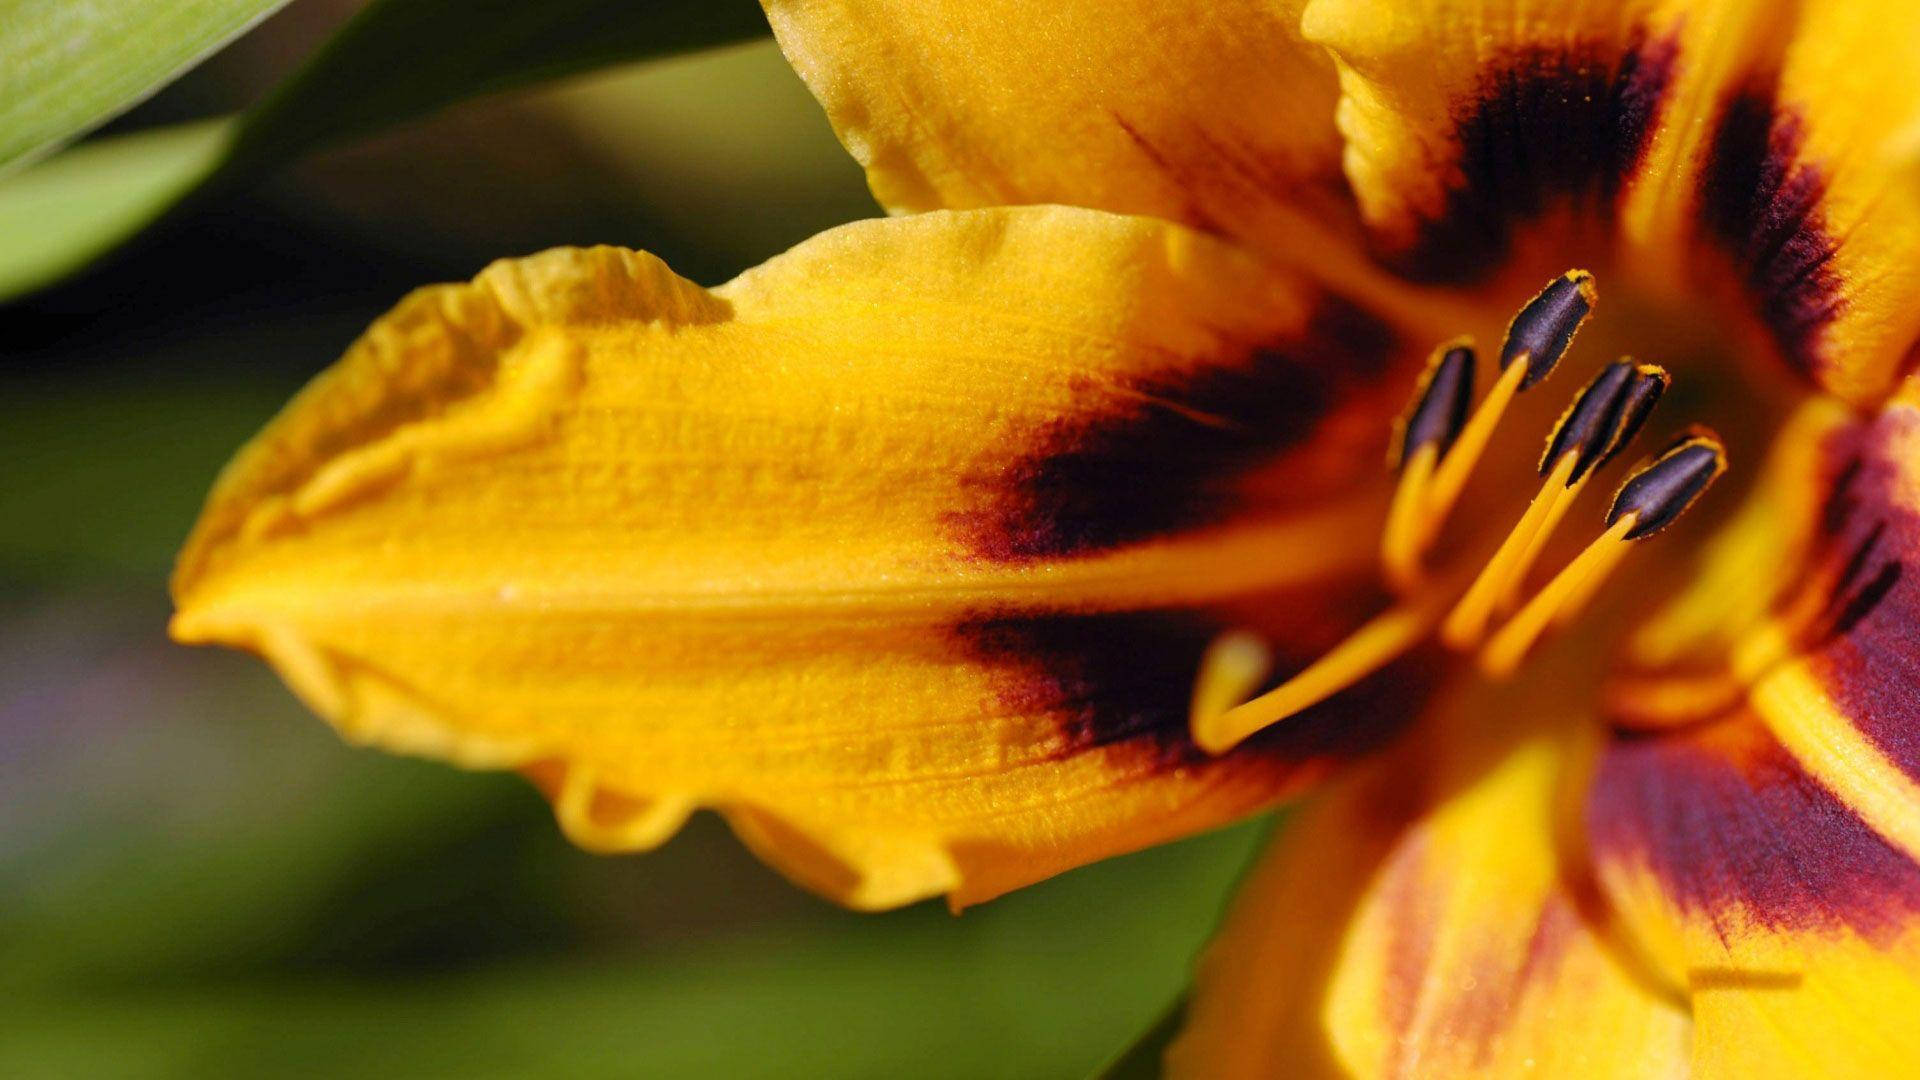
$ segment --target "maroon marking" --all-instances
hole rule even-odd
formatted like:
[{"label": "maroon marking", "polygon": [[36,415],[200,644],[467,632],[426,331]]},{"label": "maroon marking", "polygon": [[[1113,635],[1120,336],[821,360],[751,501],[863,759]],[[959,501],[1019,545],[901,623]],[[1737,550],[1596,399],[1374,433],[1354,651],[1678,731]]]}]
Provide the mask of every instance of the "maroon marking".
[{"label": "maroon marking", "polygon": [[1898,405],[1873,422],[1840,429],[1825,448],[1835,478],[1823,512],[1824,545],[1829,552],[1850,552],[1828,604],[1827,623],[1808,666],[1843,714],[1902,771],[1920,783],[1920,587],[1905,570],[1906,562],[1920,557],[1920,509],[1902,502],[1903,476],[1916,466],[1900,457],[1900,447],[1914,442],[1920,414]]},{"label": "maroon marking", "polygon": [[[1254,757],[1288,765],[1353,757],[1382,746],[1413,720],[1432,677],[1430,657],[1414,656],[1301,713],[1250,737],[1228,754],[1216,759],[1193,743],[1189,730],[1190,696],[1204,648],[1226,627],[1218,620],[1193,611],[1153,611],[1082,614],[1047,613],[988,615],[956,627],[955,638],[972,656],[1004,672],[999,703],[1011,713],[1053,715],[1060,724],[1063,755],[1110,747],[1137,747],[1156,771]],[[1281,657],[1273,683],[1310,662],[1312,656]]]},{"label": "maroon marking", "polygon": [[1732,96],[1718,119],[1700,181],[1700,213],[1703,224],[1734,261],[1753,311],[1766,327],[1784,360],[1803,376],[1813,377],[1821,335],[1845,305],[1839,280],[1831,265],[1836,249],[1819,208],[1827,185],[1821,170],[1801,161],[1803,124],[1799,116],[1776,102],[1770,80]]},{"label": "maroon marking", "polygon": [[1398,345],[1394,333],[1379,320],[1344,300],[1324,298],[1298,339],[1264,346],[1185,375],[1141,379],[1119,393],[1086,387],[1091,415],[1064,416],[1039,431],[1031,449],[994,474],[966,478],[965,485],[981,494],[981,505],[951,514],[950,522],[974,554],[993,561],[1015,563],[1087,553],[1221,522],[1245,506],[1234,482],[1288,450],[1311,441],[1322,420],[1358,389],[1382,376]]},{"label": "maroon marking", "polygon": [[1740,907],[1762,926],[1779,932],[1820,931],[1844,927],[1881,942],[1905,931],[1920,910],[1920,866],[1893,847],[1799,765],[1749,713],[1692,734],[1618,738],[1605,755],[1587,799],[1587,818],[1595,855],[1602,863],[1625,859],[1646,864],[1681,908],[1711,919],[1729,945],[1720,917],[1728,908]]},{"label": "maroon marking", "polygon": [[1592,41],[1563,47],[1526,47],[1510,51],[1487,66],[1473,92],[1454,108],[1454,139],[1459,148],[1458,177],[1439,216],[1423,223],[1412,249],[1391,260],[1409,276],[1429,282],[1464,283],[1483,279],[1502,264],[1512,245],[1516,225],[1538,218],[1557,203],[1589,203],[1601,216],[1610,216],[1622,186],[1641,162],[1671,79],[1679,44],[1674,36],[1648,42],[1639,34],[1623,51]]},{"label": "maroon marking", "polygon": [[[1854,487],[1865,461],[1859,452],[1849,454],[1828,485],[1828,490],[1822,501],[1820,520],[1820,528],[1823,536],[1831,537],[1840,533],[1852,519],[1857,510],[1858,500]],[[1843,432],[1843,442],[1854,434]]]}]

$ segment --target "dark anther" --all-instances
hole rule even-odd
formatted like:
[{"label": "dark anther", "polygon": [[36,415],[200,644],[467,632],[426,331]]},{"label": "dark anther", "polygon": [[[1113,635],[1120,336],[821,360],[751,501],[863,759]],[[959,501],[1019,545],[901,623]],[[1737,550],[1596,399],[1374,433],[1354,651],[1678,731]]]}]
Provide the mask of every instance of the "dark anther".
[{"label": "dark anther", "polygon": [[1629,512],[1637,515],[1636,523],[1623,537],[1629,540],[1638,539],[1660,531],[1677,519],[1726,467],[1724,451],[1718,438],[1709,433],[1691,433],[1675,441],[1652,462],[1629,478],[1616,497],[1606,519],[1609,528]]},{"label": "dark anther", "polygon": [[1565,353],[1578,329],[1591,311],[1595,297],[1592,275],[1576,269],[1556,279],[1523,307],[1510,324],[1502,351],[1500,365],[1503,371],[1524,354],[1528,370],[1521,383],[1521,390],[1531,387],[1546,377]]},{"label": "dark anther", "polygon": [[1642,364],[1635,368],[1633,381],[1625,392],[1612,441],[1592,467],[1598,468],[1607,464],[1629,444],[1643,426],[1660,398],[1670,384],[1671,378],[1664,369],[1656,365]]},{"label": "dark anther", "polygon": [[1444,348],[1429,365],[1418,388],[1413,409],[1404,422],[1396,466],[1403,465],[1416,451],[1429,444],[1437,446],[1437,455],[1444,455],[1457,437],[1467,418],[1473,389],[1476,358],[1472,347],[1462,344]]},{"label": "dark anther", "polygon": [[1577,453],[1575,465],[1567,480],[1569,486],[1585,474],[1615,442],[1615,433],[1622,415],[1627,393],[1634,383],[1635,371],[1631,363],[1617,362],[1607,366],[1584,388],[1553,430],[1540,466],[1541,475],[1548,475],[1565,454]]}]

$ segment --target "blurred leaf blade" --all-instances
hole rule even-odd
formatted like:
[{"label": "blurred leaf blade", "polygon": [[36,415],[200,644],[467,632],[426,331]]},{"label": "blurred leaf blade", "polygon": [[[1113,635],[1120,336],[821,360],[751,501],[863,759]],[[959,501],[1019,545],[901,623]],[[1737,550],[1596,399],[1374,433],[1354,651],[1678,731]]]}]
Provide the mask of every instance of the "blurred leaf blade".
[{"label": "blurred leaf blade", "polygon": [[139,0],[95,0],[86,4],[63,0],[0,0],[0,173],[78,135],[130,107],[284,5],[288,0],[170,0],[166,4]]},{"label": "blurred leaf blade", "polygon": [[1162,1075],[1165,1052],[1183,1027],[1188,998],[1186,992],[1174,999],[1160,1016],[1130,1044],[1094,1074],[1089,1080],[1152,1080]]},{"label": "blurred leaf blade", "polygon": [[8,238],[0,255],[0,298],[23,295],[76,272],[141,231],[213,174],[232,144],[233,122],[214,120],[88,142],[0,182],[0,235]]},{"label": "blurred leaf blade", "polygon": [[[259,106],[234,121],[205,123],[88,144],[0,180],[0,225],[11,243],[0,249],[0,302],[55,284],[134,237],[188,200],[243,183],[318,148],[427,113],[460,100],[597,68],[747,40],[768,33],[764,14],[753,0],[550,0],[537,4],[492,0],[374,0]],[[0,0],[0,13],[8,3],[26,5],[43,0]]]},{"label": "blurred leaf blade", "polygon": [[234,169],[266,168],[326,142],[362,134],[469,97],[495,93],[612,64],[637,61],[760,37],[769,32],[764,14],[754,0],[556,0],[531,5],[518,0],[375,0],[249,117],[234,156]]}]

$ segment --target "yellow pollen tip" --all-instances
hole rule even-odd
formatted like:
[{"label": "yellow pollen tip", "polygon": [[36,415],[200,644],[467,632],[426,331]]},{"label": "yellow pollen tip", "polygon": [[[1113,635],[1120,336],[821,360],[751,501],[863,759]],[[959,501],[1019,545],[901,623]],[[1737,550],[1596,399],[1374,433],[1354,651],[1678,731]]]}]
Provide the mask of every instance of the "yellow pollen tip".
[{"label": "yellow pollen tip", "polygon": [[1200,737],[1203,718],[1217,718],[1248,698],[1271,670],[1273,659],[1271,652],[1259,636],[1243,631],[1234,631],[1222,635],[1212,642],[1203,656],[1191,699],[1190,721],[1197,742],[1207,745]]}]

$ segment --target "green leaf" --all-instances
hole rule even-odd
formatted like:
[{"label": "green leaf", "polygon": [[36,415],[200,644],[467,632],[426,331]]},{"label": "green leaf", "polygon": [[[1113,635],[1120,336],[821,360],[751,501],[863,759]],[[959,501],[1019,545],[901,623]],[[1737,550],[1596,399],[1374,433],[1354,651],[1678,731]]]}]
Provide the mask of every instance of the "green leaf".
[{"label": "green leaf", "polygon": [[283,5],[287,0],[128,0],[0,0],[0,173],[62,143],[132,105]]},{"label": "green leaf", "polygon": [[237,119],[101,140],[0,180],[0,288],[0,302],[51,285],[125,242],[184,202],[249,182],[306,153],[467,98],[604,66],[753,38],[767,33],[764,14],[751,0],[488,0],[375,0],[264,102]]},{"label": "green leaf", "polygon": [[[563,1076],[1079,1078],[1179,985],[1234,868],[1248,855],[1257,830],[1243,828],[1077,872],[956,917],[934,908],[744,931],[726,939],[647,950],[591,948],[556,957],[515,958],[451,971],[317,971],[292,965],[257,974],[85,982],[24,988],[0,1020],[0,1073],[20,1075],[181,1077],[214,1060],[226,1075]],[[362,880],[360,889],[378,894],[382,882]],[[164,937],[169,924],[155,921],[148,932]],[[190,914],[195,924],[214,921],[205,911]]]},{"label": "green leaf", "polygon": [[109,251],[159,217],[211,174],[231,146],[233,126],[229,121],[211,121],[88,142],[0,182],[0,235],[8,239],[0,254],[0,298],[22,295],[73,273]]},{"label": "green leaf", "polygon": [[1164,1010],[1152,1026],[1138,1036],[1135,1041],[1093,1075],[1092,1080],[1152,1080],[1162,1075],[1165,1051],[1181,1030],[1184,1021],[1187,998],[1184,992]]},{"label": "green leaf", "polygon": [[254,169],[278,164],[323,143],[367,132],[471,96],[497,92],[610,64],[640,60],[762,36],[769,28],[755,0],[458,0],[375,0],[251,115],[242,130],[231,168]]},{"label": "green leaf", "polygon": [[[13,379],[0,397],[0,460],[6,460],[5,515],[0,515],[0,597],[9,583],[45,585],[129,579],[158,593],[187,524],[191,522],[219,465],[281,405],[292,388],[285,380],[245,379],[226,375],[272,344],[297,339],[298,330],[281,323],[256,330],[228,326],[165,348],[151,346],[121,373],[90,372],[86,378]],[[338,317],[315,320],[336,336],[345,330]],[[8,222],[0,219],[0,235],[14,235]],[[153,379],[153,370],[168,371],[166,380]],[[184,370],[198,361],[203,370]]]}]

